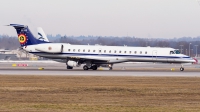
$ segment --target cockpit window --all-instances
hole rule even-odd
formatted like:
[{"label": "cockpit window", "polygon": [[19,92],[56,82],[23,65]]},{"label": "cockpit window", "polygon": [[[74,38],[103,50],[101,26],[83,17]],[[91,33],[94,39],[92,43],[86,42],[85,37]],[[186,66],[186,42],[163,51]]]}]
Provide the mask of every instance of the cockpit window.
[{"label": "cockpit window", "polygon": [[170,51],[170,54],[180,54],[180,51],[178,50],[173,50],[175,51]]},{"label": "cockpit window", "polygon": [[180,51],[178,50],[173,51],[176,53],[174,54],[180,54]]},{"label": "cockpit window", "polygon": [[170,51],[170,54],[176,54],[172,51]]}]

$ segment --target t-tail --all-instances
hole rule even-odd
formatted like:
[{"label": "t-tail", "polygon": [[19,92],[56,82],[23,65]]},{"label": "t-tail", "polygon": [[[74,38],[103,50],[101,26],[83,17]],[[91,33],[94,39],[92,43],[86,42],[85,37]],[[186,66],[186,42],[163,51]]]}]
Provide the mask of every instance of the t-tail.
[{"label": "t-tail", "polygon": [[16,30],[18,35],[18,39],[20,43],[20,44],[22,47],[25,46],[39,44],[43,43],[47,43],[49,42],[42,41],[35,38],[29,29],[27,25],[14,24],[11,24],[7,26],[13,26]]}]

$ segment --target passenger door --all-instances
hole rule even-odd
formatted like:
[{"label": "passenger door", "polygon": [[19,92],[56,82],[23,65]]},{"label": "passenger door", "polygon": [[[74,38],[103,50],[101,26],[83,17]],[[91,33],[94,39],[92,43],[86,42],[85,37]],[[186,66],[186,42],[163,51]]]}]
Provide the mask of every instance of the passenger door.
[{"label": "passenger door", "polygon": [[172,51],[170,51],[170,55],[167,60],[168,60],[168,62],[172,63],[176,60],[175,59],[174,57],[177,55]]}]

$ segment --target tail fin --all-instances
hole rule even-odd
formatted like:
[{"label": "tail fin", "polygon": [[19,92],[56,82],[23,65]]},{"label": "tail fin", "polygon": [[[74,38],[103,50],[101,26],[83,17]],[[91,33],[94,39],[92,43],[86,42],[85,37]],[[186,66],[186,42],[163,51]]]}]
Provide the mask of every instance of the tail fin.
[{"label": "tail fin", "polygon": [[15,24],[11,24],[7,26],[12,26],[16,29],[18,36],[19,41],[22,47],[24,46],[31,45],[39,44],[43,43],[47,43],[47,42],[36,39],[31,32],[28,27],[29,26],[23,25]]},{"label": "tail fin", "polygon": [[37,39],[40,40],[44,41],[49,42],[49,41],[46,35],[41,27],[38,27],[37,30],[38,34]]}]

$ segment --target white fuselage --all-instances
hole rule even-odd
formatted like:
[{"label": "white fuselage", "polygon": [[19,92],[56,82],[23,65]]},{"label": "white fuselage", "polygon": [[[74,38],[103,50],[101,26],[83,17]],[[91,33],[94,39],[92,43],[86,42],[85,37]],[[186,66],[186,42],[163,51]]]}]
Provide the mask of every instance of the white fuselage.
[{"label": "white fuselage", "polygon": [[[62,43],[43,43],[45,44],[30,45],[22,48],[25,50],[36,55],[48,58],[57,59],[67,59],[67,58],[71,60],[85,59],[90,60],[95,60],[97,61],[93,63],[113,63],[128,62],[132,61],[137,62],[154,62],[175,63],[190,63],[194,62],[194,60],[188,56],[181,54],[177,54],[175,53],[175,49],[171,48],[167,48],[147,47],[137,47],[117,46],[104,46],[84,45],[73,45]],[[169,52],[174,52],[174,55],[173,53]]]},{"label": "white fuselage", "polygon": [[[98,46],[92,45],[72,45],[64,43],[43,43],[45,44],[30,45],[22,48],[24,49],[24,50],[39,56],[48,58],[57,59],[64,59],[77,60],[81,59],[94,60],[93,64],[94,63],[106,63],[104,64],[111,63],[130,62],[130,61],[135,62],[155,62],[174,63],[190,63],[195,62],[193,59],[188,56],[181,54],[177,53],[176,55],[176,50],[172,48],[168,48],[148,47],[137,47],[117,46],[102,46],[96,45]],[[170,52],[174,52],[175,53],[170,53]]]}]

